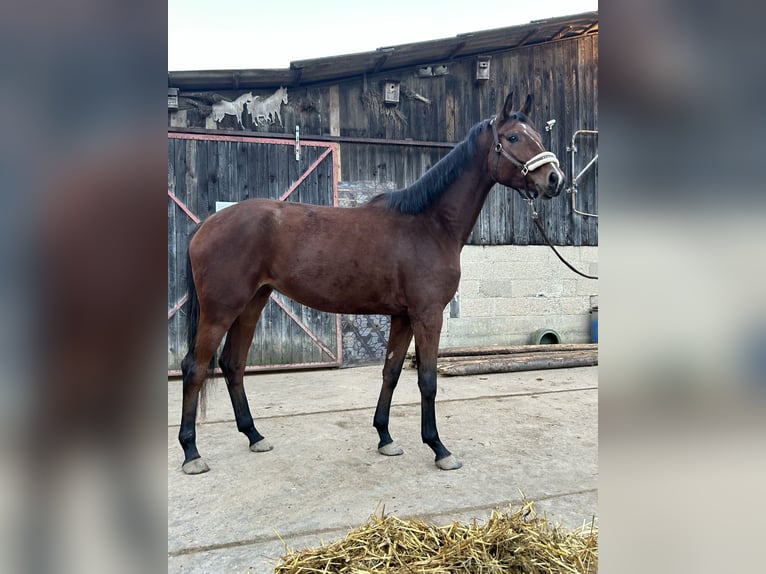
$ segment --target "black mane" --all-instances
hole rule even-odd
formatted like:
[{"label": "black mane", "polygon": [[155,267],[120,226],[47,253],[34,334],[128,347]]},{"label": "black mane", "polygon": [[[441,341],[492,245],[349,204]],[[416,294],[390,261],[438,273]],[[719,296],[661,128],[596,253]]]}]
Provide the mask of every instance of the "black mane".
[{"label": "black mane", "polygon": [[410,186],[406,188],[376,196],[371,201],[385,201],[387,209],[396,210],[402,213],[415,215],[425,210],[433,201],[437,200],[448,186],[458,176],[475,154],[479,135],[489,126],[489,120],[484,120],[471,129],[465,139],[459,143],[445,156],[429,169],[426,173]]}]

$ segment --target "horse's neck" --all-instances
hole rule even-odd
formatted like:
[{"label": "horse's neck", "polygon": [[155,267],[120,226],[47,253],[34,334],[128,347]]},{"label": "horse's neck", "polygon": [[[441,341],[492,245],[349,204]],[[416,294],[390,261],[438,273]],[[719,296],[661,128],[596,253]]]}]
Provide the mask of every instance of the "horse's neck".
[{"label": "horse's neck", "polygon": [[244,107],[245,103],[247,103],[247,94],[244,94],[238,98],[233,101],[232,103],[236,110],[241,114]]},{"label": "horse's neck", "polygon": [[479,159],[473,161],[461,173],[445,190],[437,202],[433,205],[433,209],[438,219],[451,237],[459,241],[461,247],[467,241],[484,204],[486,198],[494,183],[487,172],[480,163],[485,154],[478,154]]}]

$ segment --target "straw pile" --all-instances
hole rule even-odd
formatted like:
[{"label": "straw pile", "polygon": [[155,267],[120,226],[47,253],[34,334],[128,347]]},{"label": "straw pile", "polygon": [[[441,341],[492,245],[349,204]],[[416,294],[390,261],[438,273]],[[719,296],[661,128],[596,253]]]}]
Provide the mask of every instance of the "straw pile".
[{"label": "straw pile", "polygon": [[334,543],[298,552],[289,549],[275,570],[275,574],[332,573],[373,573],[377,572],[434,574],[439,573],[523,573],[527,574],[594,573],[598,571],[597,528],[592,524],[573,532],[566,532],[535,515],[533,503],[528,503],[516,512],[502,512],[494,510],[485,525],[453,523],[447,526],[433,526],[414,519],[403,520],[383,512],[349,533],[346,538]]}]

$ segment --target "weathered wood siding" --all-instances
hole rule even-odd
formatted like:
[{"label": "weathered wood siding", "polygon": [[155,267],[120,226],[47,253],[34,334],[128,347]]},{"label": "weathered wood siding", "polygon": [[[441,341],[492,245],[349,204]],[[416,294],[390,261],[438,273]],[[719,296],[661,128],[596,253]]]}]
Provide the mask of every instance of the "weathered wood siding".
[{"label": "weathered wood siding", "polygon": [[[289,103],[281,108],[283,124],[255,125],[247,113],[243,114],[245,130],[264,134],[292,135],[297,124],[303,138],[337,138],[341,145],[341,180],[392,183],[399,189],[411,184],[451,149],[446,144],[459,142],[474,124],[495,114],[510,89],[514,90],[520,103],[528,92],[535,97],[532,118],[548,147],[558,155],[565,173],[570,177],[568,147],[573,133],[579,129],[598,130],[597,99],[598,35],[591,35],[492,54],[490,80],[479,83],[474,80],[476,59],[472,57],[434,63],[430,67],[433,75],[425,76],[421,66],[357,78],[330,85],[289,87]],[[543,244],[543,239],[531,223],[528,207],[516,193],[497,185],[489,198],[469,242],[475,244]],[[585,218],[572,212],[569,194],[564,194],[549,202],[539,202],[538,208],[550,239],[561,245],[598,245],[598,223],[596,218]],[[597,213],[597,166],[582,179],[578,195],[578,209]],[[188,104],[201,94],[181,94],[181,101],[186,103],[186,126],[205,127],[205,110]],[[597,151],[597,137],[578,141],[577,161],[581,168]],[[400,102],[394,105],[383,103],[383,85],[386,80],[400,81]],[[220,129],[241,130],[235,118],[228,115],[220,124]],[[544,132],[545,121],[557,120],[551,132]],[[232,100],[244,90],[221,93]],[[252,91],[266,99],[273,90]]]},{"label": "weathered wood siding", "polygon": [[[240,141],[185,139],[170,137],[168,141],[168,188],[200,221],[215,212],[216,201],[239,201],[257,197],[277,199],[327,150],[326,146],[302,145],[301,161],[296,161],[293,146],[284,144]],[[264,309],[248,357],[247,365],[254,366],[337,364],[273,300]],[[186,256],[189,238],[196,225],[178,204],[169,197],[168,202],[168,309],[174,309],[186,294]],[[333,158],[331,154],[314,169],[286,200],[323,205],[335,205]],[[321,312],[302,306],[278,294],[280,301],[338,357],[338,321],[335,315]],[[173,371],[180,369],[180,362],[187,351],[186,338],[186,304],[170,317],[168,323],[168,370]]]},{"label": "weathered wood siding", "polygon": [[[341,108],[346,112],[341,121],[341,135],[349,136],[442,142],[457,142],[479,121],[496,113],[510,86],[514,86],[520,102],[529,93],[533,93],[535,100],[532,116],[546,146],[557,154],[567,177],[571,180],[569,147],[572,135],[578,129],[597,130],[597,35],[513,51],[491,59],[492,79],[481,86],[472,81],[474,60],[448,63],[449,74],[439,77],[419,77],[417,73],[404,73],[400,75],[402,96],[396,111],[363,104],[359,113],[348,113],[361,107],[353,102],[363,100],[365,91],[374,88],[375,82],[370,79],[342,91]],[[343,142],[341,180],[359,180],[392,181],[399,188],[409,185],[448,152],[449,148]],[[489,196],[469,242],[473,244],[544,244],[543,238],[531,222],[529,208],[516,192],[498,185]],[[598,245],[598,219],[583,217],[572,212],[569,193],[549,202],[539,201],[538,208],[548,236],[559,245]],[[579,210],[597,213],[597,164],[581,180],[577,196]],[[597,153],[597,137],[578,139],[575,174]],[[545,121],[555,119],[556,123],[549,133],[544,130]],[[428,105],[411,94],[418,94],[432,101]]]}]

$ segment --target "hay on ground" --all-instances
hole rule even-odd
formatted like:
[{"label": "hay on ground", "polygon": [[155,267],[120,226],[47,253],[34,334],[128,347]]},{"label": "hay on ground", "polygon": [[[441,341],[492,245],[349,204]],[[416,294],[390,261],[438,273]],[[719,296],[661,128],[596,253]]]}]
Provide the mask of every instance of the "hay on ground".
[{"label": "hay on ground", "polygon": [[597,528],[593,523],[568,533],[535,514],[533,503],[529,502],[516,511],[502,512],[496,509],[482,526],[476,522],[465,524],[454,522],[446,526],[435,526],[416,519],[401,519],[383,512],[375,515],[365,524],[353,530],[343,540],[298,552],[288,548],[274,574],[343,573],[372,573],[376,572],[433,574],[440,573],[499,573],[552,574],[567,573],[590,574],[598,571]]}]

